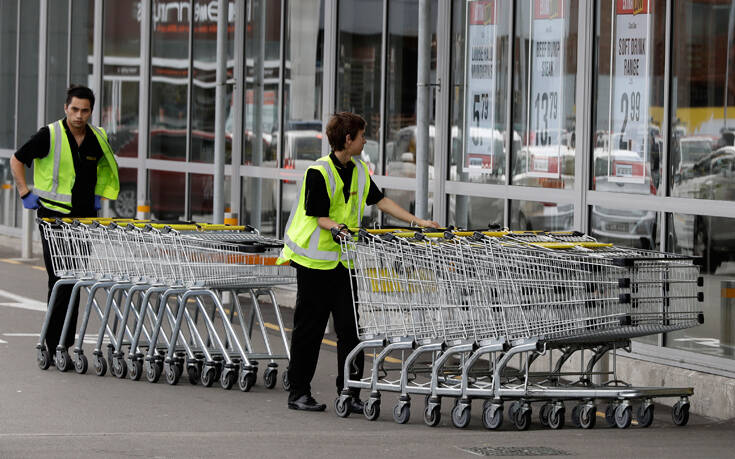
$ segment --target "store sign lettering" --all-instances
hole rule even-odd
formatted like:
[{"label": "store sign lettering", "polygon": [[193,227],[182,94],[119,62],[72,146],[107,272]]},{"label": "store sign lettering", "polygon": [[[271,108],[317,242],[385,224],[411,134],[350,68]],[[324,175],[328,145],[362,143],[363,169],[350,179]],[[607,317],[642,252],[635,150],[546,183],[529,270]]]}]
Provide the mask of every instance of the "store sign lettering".
[{"label": "store sign lettering", "polygon": [[[153,24],[180,23],[188,23],[191,11],[191,4],[187,1],[171,1],[167,2],[156,2],[153,6]],[[219,14],[217,1],[213,0],[206,4],[194,4],[194,22],[217,22]],[[233,23],[235,19],[236,8],[234,2],[230,1],[228,9],[228,22]],[[142,19],[142,2],[138,2],[135,9],[136,19],[139,23]]]}]

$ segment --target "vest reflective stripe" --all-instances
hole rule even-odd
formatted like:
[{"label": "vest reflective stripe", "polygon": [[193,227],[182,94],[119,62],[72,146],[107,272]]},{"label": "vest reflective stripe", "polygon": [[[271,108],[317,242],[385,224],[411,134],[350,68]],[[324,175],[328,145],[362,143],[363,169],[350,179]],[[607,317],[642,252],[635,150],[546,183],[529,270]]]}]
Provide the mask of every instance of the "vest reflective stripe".
[{"label": "vest reflective stripe", "polygon": [[364,211],[363,201],[366,182],[367,179],[365,170],[361,163],[355,166],[359,169],[358,172],[358,217],[357,221],[359,226],[361,224],[363,211]]},{"label": "vest reflective stripe", "polygon": [[[58,125],[54,133],[54,163],[52,189],[50,195],[56,196],[59,184],[59,172],[61,159],[62,143],[62,136],[64,133],[62,122],[59,121],[53,124]],[[71,194],[69,194],[67,200],[60,197],[58,199],[50,196],[47,198],[62,201],[71,201]]]},{"label": "vest reflective stripe", "polygon": [[331,251],[322,251],[318,248],[320,236],[319,226],[317,224],[317,230],[313,231],[309,239],[309,245],[306,250],[301,247],[294,241],[290,237],[286,232],[284,238],[284,242],[295,254],[312,259],[323,261],[339,261],[339,253]]},{"label": "vest reflective stripe", "polygon": [[329,195],[330,199],[334,194],[336,187],[336,183],[334,175],[332,169],[328,161],[318,160],[320,161],[316,161],[315,166],[319,166],[326,170],[327,175],[329,182],[330,187],[328,191],[329,191]]}]

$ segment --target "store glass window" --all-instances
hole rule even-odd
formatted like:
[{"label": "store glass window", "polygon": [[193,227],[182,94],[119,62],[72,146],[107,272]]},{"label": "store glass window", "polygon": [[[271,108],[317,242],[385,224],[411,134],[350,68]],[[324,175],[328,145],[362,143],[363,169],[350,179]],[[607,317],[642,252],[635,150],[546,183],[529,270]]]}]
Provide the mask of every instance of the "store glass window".
[{"label": "store glass window", "polygon": [[662,213],[649,210],[616,209],[598,205],[590,206],[589,216],[590,220],[590,234],[601,242],[614,243],[622,246],[650,250],[659,250],[659,231]]},{"label": "store glass window", "polygon": [[179,220],[185,216],[185,212],[186,198],[185,194],[187,189],[186,182],[186,173],[178,172],[155,170],[149,170],[149,188],[152,218],[162,220]]},{"label": "store glass window", "polygon": [[714,200],[735,200],[735,179],[733,166],[735,152],[735,1],[714,2],[701,0],[674,2],[673,15],[673,41],[677,46],[672,47],[672,121],[670,143],[670,169],[672,178],[669,182],[671,195],[690,198]]},{"label": "store glass window", "polygon": [[486,230],[490,228],[502,227],[504,215],[504,199],[459,195],[449,195],[449,215],[448,219],[449,225],[464,229],[481,230]]},{"label": "store glass window", "polygon": [[[141,30],[138,6],[140,2],[133,0],[121,0],[114,2],[106,2],[104,10],[103,45],[103,93],[100,101],[102,125],[106,131],[111,146],[119,157],[138,157],[138,125],[140,65],[140,34]],[[125,183],[121,175],[121,187],[135,188],[136,175],[125,176],[133,182]],[[133,195],[133,204],[135,204],[135,195]]]},{"label": "store glass window", "polygon": [[591,188],[596,191],[659,195],[661,158],[663,146],[662,131],[664,92],[665,24],[666,2],[662,0],[645,0],[638,2],[619,0],[597,0],[595,41],[598,45],[595,65],[594,122]]},{"label": "store glass window", "polygon": [[151,55],[152,60],[150,96],[150,140],[149,157],[153,159],[161,159],[185,161],[187,153],[187,123],[189,84],[189,29],[191,17],[191,4],[183,2],[173,3],[161,1],[153,1]]},{"label": "store glass window", "polygon": [[735,218],[714,217],[674,213],[669,216],[668,250],[686,255],[702,256],[702,265],[704,302],[696,303],[704,312],[704,323],[700,326],[666,334],[665,346],[733,359],[735,355],[735,262],[735,236],[732,230],[735,225]]},{"label": "store glass window", "polygon": [[[189,219],[198,222],[213,222],[213,202],[214,176],[210,174],[189,174]],[[224,176],[224,193],[225,197],[230,197],[230,186],[231,180],[230,176]],[[230,212],[227,207],[224,212]]]},{"label": "store glass window", "polygon": [[281,16],[281,0],[252,0],[248,5],[248,11],[245,44],[246,83],[245,88],[245,126],[243,139],[244,145],[242,160],[245,165],[272,167],[278,167],[277,158],[278,151],[279,111],[280,103],[279,99]]},{"label": "store glass window", "polygon": [[117,199],[110,202],[110,208],[113,217],[120,218],[135,218],[137,207],[137,168],[126,168],[120,167],[118,171],[120,183],[120,190]]},{"label": "store glass window", "polygon": [[[451,82],[451,136],[449,180],[479,183],[505,183],[505,175],[508,139],[507,119],[508,97],[508,37],[509,33],[508,20],[510,0],[475,0],[467,2],[453,2]],[[511,144],[516,143],[516,150],[520,150],[520,135],[514,130]],[[464,198],[458,196],[459,209]]]},{"label": "store glass window", "polygon": [[[277,188],[278,184],[277,180],[254,177],[242,177],[241,209],[243,222],[257,228],[262,234],[275,236],[276,232],[276,196],[274,192]],[[285,227],[285,221],[282,217],[281,226]],[[285,217],[288,218],[288,212]],[[282,234],[283,228],[280,229]]]},{"label": "store glass window", "polygon": [[[91,78],[93,74],[93,65],[90,58],[93,54],[94,36],[94,2],[87,0],[71,0],[71,6],[72,10],[70,39],[72,44],[70,51],[69,81],[72,83],[86,85],[92,87]],[[95,94],[97,98],[96,105],[99,101],[99,95]]]},{"label": "store glass window", "polygon": [[[64,117],[65,92],[68,86],[68,43],[69,25],[68,21],[69,15],[69,3],[65,1],[49,1],[48,6],[47,37],[46,80],[46,97],[45,116],[46,122],[52,122]],[[87,80],[77,83],[87,85]]]},{"label": "store glass window", "polygon": [[0,100],[5,101],[5,109],[0,112],[0,148],[15,149],[15,125],[16,121],[15,114],[16,55],[18,39],[17,14],[18,2],[14,0],[0,0],[0,9],[3,13],[0,17],[0,62],[4,63],[0,71]]},{"label": "store glass window", "polygon": [[[204,0],[196,0],[194,4],[193,59],[192,80],[190,161],[214,163],[215,125],[216,98],[217,42],[217,28],[218,14],[212,14],[208,8],[210,1]],[[233,127],[232,96],[234,87],[231,80],[226,86],[225,103],[225,161],[228,165],[231,161]],[[227,70],[228,76],[232,75],[234,60],[232,44],[234,37],[234,12],[228,10],[228,49],[227,58],[228,66]],[[234,4],[229,5],[234,8]]]},{"label": "store glass window", "polygon": [[[37,109],[38,89],[39,8],[39,3],[26,1],[18,3],[20,10],[20,48],[19,55],[23,57],[19,62],[18,89],[17,87],[19,101],[18,110],[18,146],[22,145],[39,129]],[[59,100],[59,104],[62,109],[64,100]]]},{"label": "store glass window", "polygon": [[[381,120],[380,112],[382,57],[381,48],[383,13],[383,0],[340,0],[338,6],[339,11],[338,24],[338,46],[336,110],[353,112],[363,117],[367,123],[365,134],[367,141],[364,151],[370,159],[377,159],[379,148]],[[380,171],[382,167],[376,163],[372,169]],[[386,145],[386,154],[390,147]]]},{"label": "store glass window", "polygon": [[521,146],[520,150],[513,151],[511,182],[516,185],[550,188],[573,189],[576,147],[575,134],[576,125],[577,31],[579,2],[575,0],[547,0],[549,1],[516,2],[516,48],[514,56],[513,135],[518,135],[520,142],[513,142],[513,146]]},{"label": "store glass window", "polygon": [[522,230],[563,231],[573,229],[574,211],[574,205],[565,203],[543,202],[519,200],[511,201],[510,212],[510,228],[514,230]]}]

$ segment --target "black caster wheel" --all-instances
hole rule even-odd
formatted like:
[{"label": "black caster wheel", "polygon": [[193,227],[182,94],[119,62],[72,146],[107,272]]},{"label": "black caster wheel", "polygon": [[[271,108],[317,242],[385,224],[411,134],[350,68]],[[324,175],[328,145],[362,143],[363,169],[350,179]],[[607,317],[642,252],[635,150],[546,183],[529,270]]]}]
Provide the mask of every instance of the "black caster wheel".
[{"label": "black caster wheel", "polygon": [[626,429],[631,425],[632,419],[632,409],[630,405],[623,403],[618,406],[615,410],[614,418],[616,426],[621,429]]},{"label": "black caster wheel", "polygon": [[617,403],[612,403],[608,405],[607,406],[605,412],[605,419],[607,423],[610,427],[614,427],[616,426],[615,417],[615,412],[618,405]]},{"label": "black caster wheel", "polygon": [[516,413],[520,408],[521,404],[519,401],[514,401],[510,403],[508,411],[508,417],[511,422],[514,422]]},{"label": "black caster wheel", "polygon": [[147,381],[151,383],[157,383],[159,380],[162,373],[162,369],[157,362],[148,361],[145,363],[146,377]]},{"label": "black caster wheel", "polygon": [[597,407],[592,404],[588,404],[581,407],[579,411],[579,426],[585,429],[591,429],[595,427],[597,418]]},{"label": "black caster wheel", "polygon": [[552,403],[544,403],[541,407],[539,411],[539,421],[543,426],[548,427],[549,425],[549,416],[554,406]]},{"label": "black caster wheel", "polygon": [[277,383],[278,377],[277,379],[278,372],[277,368],[268,366],[263,374],[264,386],[268,389],[273,389]]},{"label": "black caster wheel", "polygon": [[640,404],[637,414],[637,422],[639,427],[644,428],[650,427],[653,421],[654,417],[654,406],[651,402],[647,403]]},{"label": "black caster wheel", "polygon": [[113,371],[114,364],[113,359],[113,354],[114,350],[112,345],[108,343],[107,349],[106,356],[109,367],[112,373]]},{"label": "black caster wheel", "polygon": [[114,376],[120,379],[124,379],[127,375],[127,371],[128,369],[126,364],[122,357],[113,356],[112,361],[111,371]]},{"label": "black caster wheel", "polygon": [[282,375],[282,386],[285,391],[290,391],[291,386],[290,381],[288,375],[288,369],[286,369]]},{"label": "black caster wheel", "polygon": [[393,413],[393,417],[395,422],[401,424],[405,424],[409,421],[410,417],[410,402],[399,402],[394,406]]},{"label": "black caster wheel", "polygon": [[200,379],[201,383],[204,387],[211,387],[215,380],[217,379],[216,376],[217,371],[216,371],[215,367],[211,366],[205,366],[202,371]]},{"label": "black caster wheel", "polygon": [[195,364],[191,364],[187,366],[187,374],[189,382],[192,385],[196,385],[199,381],[201,376],[200,373],[199,366]]},{"label": "black caster wheel", "polygon": [[352,398],[351,396],[338,396],[335,400],[335,413],[340,417],[344,418],[348,417],[351,413],[350,409]]},{"label": "black caster wheel", "polygon": [[170,385],[177,385],[179,381],[181,374],[182,374],[181,367],[177,365],[173,362],[171,362],[164,365],[164,370],[166,381]]},{"label": "black caster wheel", "polygon": [[94,363],[95,374],[101,377],[105,375],[107,371],[107,362],[105,358],[101,355],[95,355],[93,365]]},{"label": "black caster wheel", "polygon": [[230,390],[233,386],[237,377],[237,373],[233,369],[227,368],[222,372],[220,379],[220,384],[222,388],[226,390]]},{"label": "black caster wheel", "polygon": [[37,361],[38,367],[42,370],[47,370],[50,366],[51,362],[51,358],[49,353],[44,347],[39,350],[37,354]]},{"label": "black caster wheel", "polygon": [[73,364],[71,358],[67,350],[63,350],[61,351],[57,351],[56,358],[56,366],[57,370],[61,372],[65,372],[72,368]]},{"label": "black caster wheel", "polygon": [[377,398],[370,397],[364,405],[363,412],[367,420],[374,421],[379,417],[380,413],[380,407],[381,403],[380,399],[375,399]]},{"label": "black caster wheel", "polygon": [[432,427],[436,427],[440,423],[441,419],[441,403],[432,402],[431,399],[424,410],[424,421],[428,426]]},{"label": "black caster wheel", "polygon": [[678,426],[684,426],[688,423],[689,417],[689,411],[690,405],[688,401],[683,401],[679,400],[674,406],[672,412],[672,419],[674,423]]},{"label": "black caster wheel", "polygon": [[482,421],[483,425],[486,429],[493,430],[497,430],[502,426],[503,420],[503,406],[499,404],[485,402],[483,405]]},{"label": "black caster wheel", "polygon": [[136,359],[131,361],[129,367],[129,376],[131,380],[136,381],[140,380],[142,375],[143,371],[142,372],[143,366],[142,361]]},{"label": "black caster wheel", "polygon": [[514,424],[517,430],[524,431],[529,429],[531,422],[532,411],[530,406],[520,406],[515,412],[515,414],[513,418]]},{"label": "black caster wheel", "polygon": [[461,429],[465,428],[470,424],[471,414],[471,405],[463,402],[458,402],[454,407],[451,412],[452,422],[455,427]]},{"label": "black caster wheel", "polygon": [[241,371],[238,380],[238,385],[240,390],[244,392],[248,392],[254,385],[256,381],[256,374],[250,370],[245,371]]},{"label": "black caster wheel", "polygon": [[74,366],[76,373],[80,374],[84,374],[87,372],[88,368],[88,361],[87,357],[83,354],[79,353],[81,354],[78,354],[76,359],[74,363]]},{"label": "black caster wheel", "polygon": [[560,429],[564,427],[565,421],[565,409],[563,405],[555,405],[551,410],[548,417],[548,424],[550,428],[555,429]]}]

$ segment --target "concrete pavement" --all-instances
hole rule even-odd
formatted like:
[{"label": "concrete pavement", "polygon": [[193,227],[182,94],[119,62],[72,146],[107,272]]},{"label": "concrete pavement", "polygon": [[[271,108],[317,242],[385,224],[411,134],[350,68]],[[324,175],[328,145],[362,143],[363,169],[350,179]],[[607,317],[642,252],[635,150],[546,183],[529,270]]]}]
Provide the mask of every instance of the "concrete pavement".
[{"label": "concrete pavement", "polygon": [[[570,427],[556,431],[540,426],[535,413],[530,431],[518,432],[506,422],[500,431],[486,431],[480,422],[481,401],[474,401],[471,427],[460,431],[450,425],[451,400],[444,401],[441,426],[432,429],[424,425],[421,414],[423,402],[414,397],[411,421],[406,425],[395,424],[390,413],[396,397],[383,393],[383,414],[373,423],[356,414],[346,419],[337,418],[333,409],[336,356],[331,335],[325,340],[313,388],[316,399],[329,404],[326,413],[303,413],[286,409],[286,395],[279,385],[271,391],[263,387],[262,377],[249,393],[212,387],[190,386],[185,376],[176,387],[162,381],[156,384],[117,379],[109,375],[99,378],[91,371],[84,375],[39,370],[35,361],[35,346],[43,317],[46,275],[39,260],[34,264],[15,262],[13,250],[0,249],[0,457],[348,457],[353,458],[396,457],[438,458],[489,455],[572,455],[581,457],[733,457],[735,421],[718,422],[694,415],[686,428],[672,425],[669,408],[657,405],[655,423],[647,429],[632,427],[626,431],[608,427],[602,418],[593,431]],[[286,326],[291,327],[291,311],[284,307]]]}]

